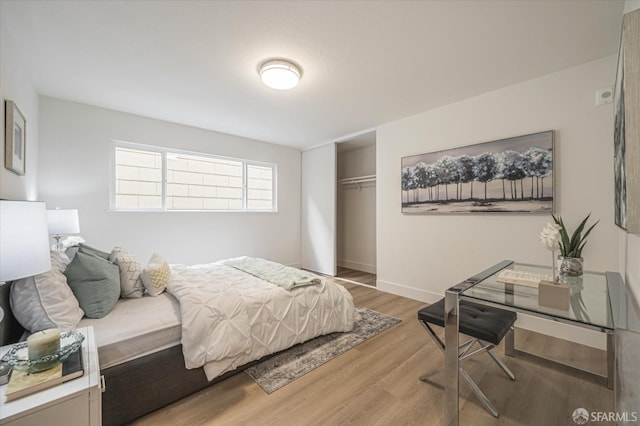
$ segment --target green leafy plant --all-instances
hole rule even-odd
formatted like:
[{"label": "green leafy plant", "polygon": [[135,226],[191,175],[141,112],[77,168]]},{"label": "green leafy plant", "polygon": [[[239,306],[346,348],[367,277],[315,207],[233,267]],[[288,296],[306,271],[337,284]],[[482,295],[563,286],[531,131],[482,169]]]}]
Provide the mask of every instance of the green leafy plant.
[{"label": "green leafy plant", "polygon": [[586,232],[582,233],[591,214],[587,215],[586,217],[575,230],[570,238],[565,225],[561,217],[551,214],[555,222],[560,228],[559,230],[560,234],[559,248],[562,256],[567,257],[572,257],[577,258],[582,257],[581,254],[583,249],[587,242],[587,238],[591,231],[599,222],[599,220],[588,228]]}]

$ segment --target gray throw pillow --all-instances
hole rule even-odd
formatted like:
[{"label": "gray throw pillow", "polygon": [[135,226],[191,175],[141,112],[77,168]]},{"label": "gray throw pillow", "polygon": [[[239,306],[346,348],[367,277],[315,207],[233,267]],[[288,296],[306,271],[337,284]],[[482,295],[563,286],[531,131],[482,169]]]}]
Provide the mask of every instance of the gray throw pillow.
[{"label": "gray throw pillow", "polygon": [[80,244],[79,247],[78,251],[89,254],[92,254],[106,260],[109,260],[109,255],[111,254],[100,250],[84,244]]},{"label": "gray throw pillow", "polygon": [[65,271],[67,281],[85,314],[88,318],[101,318],[108,314],[119,299],[120,293],[120,275],[118,266],[100,257],[85,252],[81,249],[75,256],[73,260],[67,267]]}]

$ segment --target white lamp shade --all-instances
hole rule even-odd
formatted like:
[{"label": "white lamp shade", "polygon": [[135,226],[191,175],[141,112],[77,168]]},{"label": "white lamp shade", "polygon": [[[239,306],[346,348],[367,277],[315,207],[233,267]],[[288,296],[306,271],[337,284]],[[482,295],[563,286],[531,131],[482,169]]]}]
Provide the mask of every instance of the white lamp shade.
[{"label": "white lamp shade", "polygon": [[58,209],[54,210],[47,210],[46,214],[47,218],[48,231],[49,235],[59,235],[76,234],[80,232],[79,225],[78,213],[77,209]]},{"label": "white lamp shade", "polygon": [[298,67],[288,61],[280,60],[273,60],[264,63],[260,68],[260,73],[263,83],[269,87],[279,90],[287,90],[296,87],[300,78],[300,71]]},{"label": "white lamp shade", "polygon": [[49,249],[49,240],[47,228],[46,211],[45,203],[41,202],[17,201],[0,200],[0,282],[10,281],[34,275],[48,271],[51,267]]}]

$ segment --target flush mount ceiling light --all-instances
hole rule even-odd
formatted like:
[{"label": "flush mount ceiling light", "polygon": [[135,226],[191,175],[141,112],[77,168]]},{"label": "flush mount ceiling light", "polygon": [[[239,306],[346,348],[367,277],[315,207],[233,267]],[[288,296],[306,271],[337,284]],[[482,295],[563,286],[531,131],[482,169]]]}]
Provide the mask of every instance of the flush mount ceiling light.
[{"label": "flush mount ceiling light", "polygon": [[296,87],[299,81],[301,73],[299,67],[292,63],[281,59],[265,61],[260,67],[259,73],[264,84],[274,89],[281,90],[287,90]]}]

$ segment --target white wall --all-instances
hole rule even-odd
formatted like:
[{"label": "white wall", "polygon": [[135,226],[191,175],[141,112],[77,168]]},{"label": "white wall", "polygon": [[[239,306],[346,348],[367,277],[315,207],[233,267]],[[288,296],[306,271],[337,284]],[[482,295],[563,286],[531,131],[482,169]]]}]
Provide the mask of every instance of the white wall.
[{"label": "white wall", "polygon": [[627,13],[635,10],[640,9],[640,0],[626,0],[624,5],[624,9],[623,13]]},{"label": "white wall", "polygon": [[[39,188],[42,200],[47,201],[48,207],[79,208],[81,234],[89,244],[109,251],[115,244],[130,250],[141,262],[145,263],[155,250],[172,263],[192,264],[208,262],[230,256],[247,255],[263,257],[284,263],[297,265],[300,261],[300,151],[295,149],[82,104],[45,97],[40,97],[40,131],[41,138]],[[147,213],[135,212],[109,212],[109,160],[113,139],[274,163],[278,164],[278,213],[162,212]]]},{"label": "white wall", "polygon": [[596,107],[594,94],[597,89],[612,86],[614,82],[616,58],[612,56],[387,124],[377,128],[377,183],[378,289],[430,302],[440,299],[447,288],[504,259],[551,265],[551,254],[538,243],[538,235],[544,224],[552,219],[548,215],[496,214],[450,215],[402,215],[400,207],[400,157],[467,145],[553,129],[555,133],[556,189],[557,211],[572,228],[588,213],[601,221],[594,230],[583,253],[586,270],[618,270],[618,240],[613,218],[613,115],[612,104]]},{"label": "white wall", "polygon": [[[376,274],[376,187],[375,182],[368,182],[358,185],[352,184],[346,185],[338,184],[338,193],[337,213],[338,217],[337,228],[338,235],[337,242],[338,265],[345,267]],[[345,151],[338,153],[338,179],[352,177],[376,175],[376,153],[375,144],[367,147]]]},{"label": "white wall", "polygon": [[[18,46],[12,36],[3,30],[0,35],[0,92],[2,96],[2,109],[0,123],[0,198],[14,200],[36,200],[38,195],[37,185],[39,137],[38,124],[38,95],[24,66]],[[4,168],[5,160],[5,108],[4,101],[9,100],[14,101],[26,119],[26,174],[22,177]]]},{"label": "white wall", "polygon": [[630,288],[632,292],[637,305],[640,305],[640,235],[626,234],[624,238],[626,239],[626,252],[625,257],[626,263],[624,271],[625,280]]},{"label": "white wall", "polygon": [[[623,231],[619,231],[620,245],[620,249],[624,251],[621,256],[621,271],[624,271],[625,279],[628,285],[631,289],[635,298],[636,304],[640,304],[640,235],[628,234]],[[640,0],[627,0],[625,3],[624,13],[640,9]]]}]

